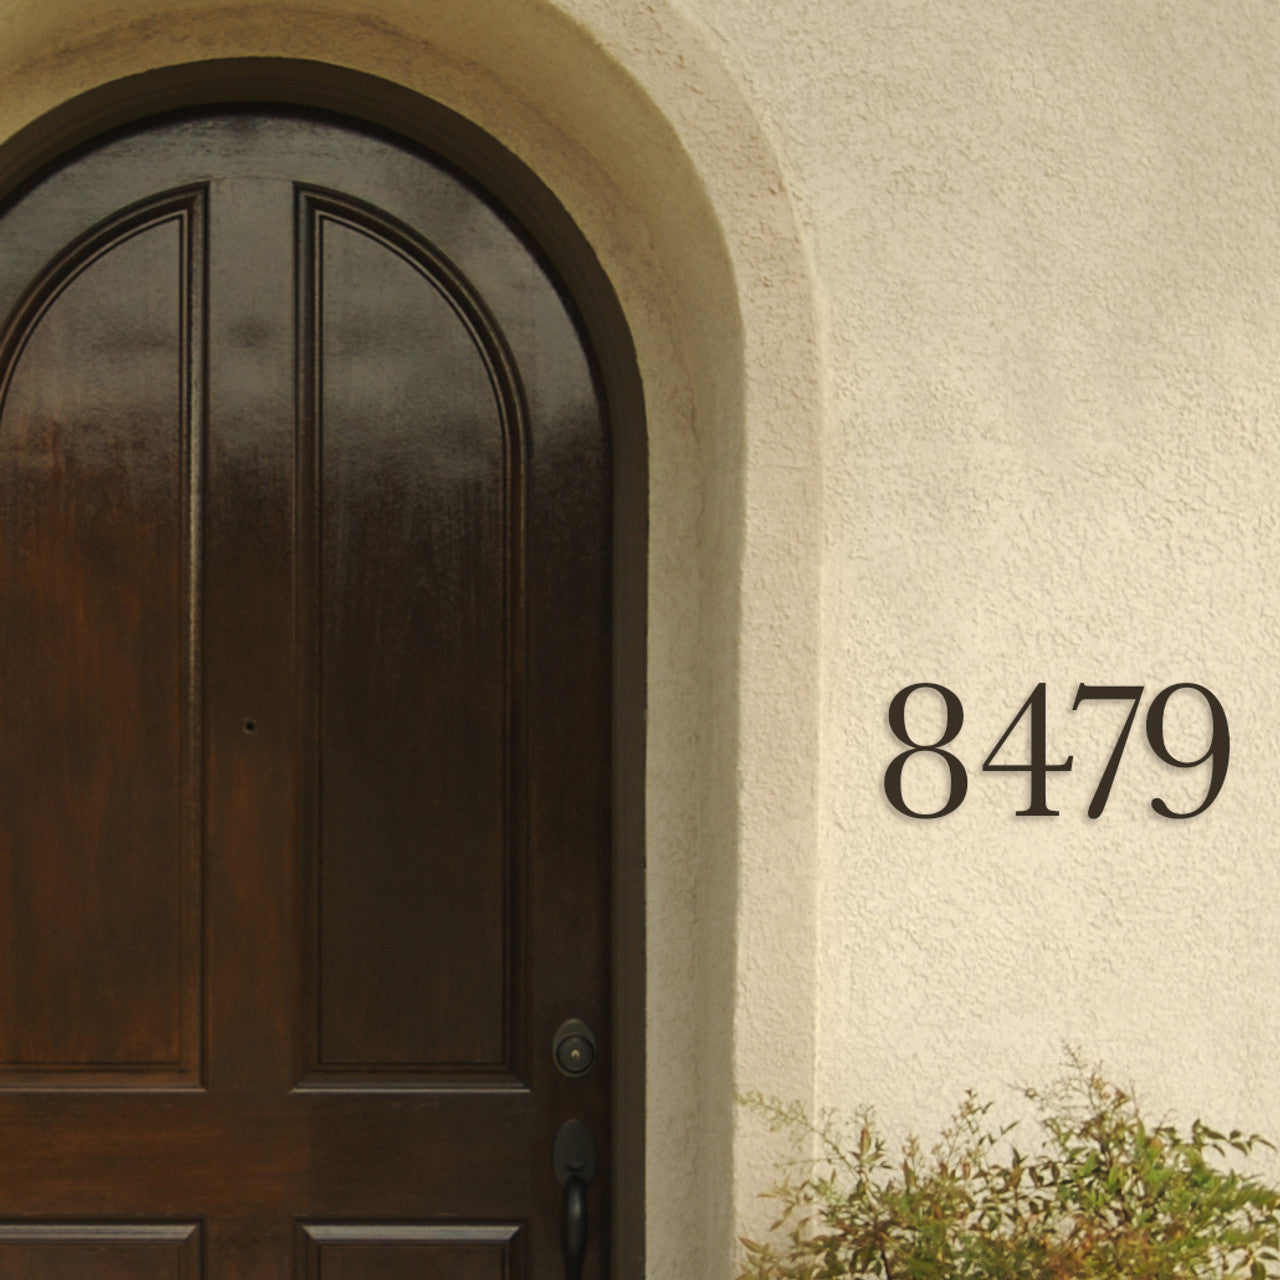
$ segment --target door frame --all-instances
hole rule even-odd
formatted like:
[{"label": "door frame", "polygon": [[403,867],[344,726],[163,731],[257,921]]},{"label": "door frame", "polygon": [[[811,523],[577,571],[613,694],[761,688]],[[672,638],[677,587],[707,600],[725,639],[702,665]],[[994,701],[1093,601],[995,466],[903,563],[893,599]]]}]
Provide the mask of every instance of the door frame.
[{"label": "door frame", "polygon": [[648,446],[642,386],[634,344],[618,298],[589,243],[548,187],[515,155],[467,119],[404,86],[368,74],[315,61],[247,57],[176,64],[100,85],[54,108],[0,145],[0,206],[8,202],[54,165],[110,134],[163,116],[235,104],[300,108],[324,113],[387,132],[445,161],[507,212],[552,269],[585,333],[610,425],[613,488],[612,613],[612,742],[613,752],[612,925],[613,1010],[610,1051],[613,1083],[611,1253],[613,1280],[643,1280],[645,1249],[645,757],[648,507]]}]

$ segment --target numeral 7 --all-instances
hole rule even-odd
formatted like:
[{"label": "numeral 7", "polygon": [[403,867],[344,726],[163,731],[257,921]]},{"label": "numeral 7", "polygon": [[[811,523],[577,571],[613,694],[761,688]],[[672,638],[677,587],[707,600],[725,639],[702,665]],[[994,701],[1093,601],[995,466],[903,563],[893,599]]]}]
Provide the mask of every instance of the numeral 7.
[{"label": "numeral 7", "polygon": [[1079,686],[1072,710],[1078,709],[1082,702],[1090,700],[1132,700],[1132,705],[1129,714],[1117,738],[1110,757],[1102,774],[1088,810],[1088,817],[1096,820],[1104,811],[1115,776],[1144,691],[1144,686],[1096,686],[1083,684]]}]

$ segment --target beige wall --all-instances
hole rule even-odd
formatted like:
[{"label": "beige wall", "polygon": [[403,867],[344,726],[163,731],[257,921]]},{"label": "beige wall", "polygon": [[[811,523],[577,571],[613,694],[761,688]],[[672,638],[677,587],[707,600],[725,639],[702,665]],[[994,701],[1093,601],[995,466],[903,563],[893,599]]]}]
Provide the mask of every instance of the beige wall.
[{"label": "beige wall", "polygon": [[[824,367],[825,421],[817,1096],[831,1102],[873,1101],[892,1127],[932,1126],[968,1084],[985,1091],[1050,1075],[1070,1038],[1162,1109],[1280,1133],[1280,973],[1277,703],[1280,681],[1278,486],[1280,482],[1280,8],[1263,0],[883,3],[692,0],[776,148],[812,256]],[[1226,705],[1235,750],[1223,793],[1202,817],[1171,823],[1149,809],[1153,795],[1190,809],[1204,793],[1205,770],[1180,773],[1158,764],[1137,725],[1106,812],[1094,822],[1084,812],[1124,713],[1117,707],[1070,708],[1078,683],[1162,686],[1186,680],[1208,685]],[[879,790],[884,767],[900,749],[886,727],[886,708],[896,689],[918,680],[942,681],[962,696],[968,717],[955,749],[970,767],[970,795],[956,815],[917,823],[890,810]],[[1050,760],[1074,754],[1075,772],[1049,776],[1052,818],[1014,818],[1027,796],[1024,778],[978,771],[1006,724],[1039,680],[1047,681]],[[1187,700],[1179,747],[1194,759],[1204,727]]]},{"label": "beige wall", "polygon": [[[834,1103],[874,1102],[892,1129],[932,1125],[964,1089],[1044,1076],[1069,1037],[1165,1106],[1280,1133],[1280,1090],[1269,1067],[1280,1042],[1280,931],[1274,928],[1279,763],[1269,730],[1278,697],[1275,351],[1280,350],[1280,12],[1266,0],[1098,0],[1067,6],[1045,0],[646,0],[315,0],[305,5],[165,0],[0,0],[0,137],[82,89],[148,67],[212,56],[275,54],[335,61],[399,81],[464,112],[521,155],[556,191],[599,252],[634,328],[648,400],[652,451],[649,801],[650,1273],[683,1280],[727,1274],[735,1217],[749,1213],[768,1147],[730,1104],[734,1084]],[[1077,683],[1166,685],[1205,683],[1227,706],[1235,753],[1222,797],[1202,817],[1176,824],[1151,813],[1152,795],[1180,802],[1201,784],[1158,765],[1136,729],[1105,815],[1083,816],[1115,731],[1115,708],[1070,709]],[[944,682],[964,698],[969,799],[947,820],[915,822],[888,808],[880,778],[899,747],[885,725],[893,692],[922,679]],[[1026,782],[978,769],[1006,723],[1039,680],[1047,681],[1050,759],[1075,754],[1076,771],[1048,779],[1058,818],[1015,818]]]}]

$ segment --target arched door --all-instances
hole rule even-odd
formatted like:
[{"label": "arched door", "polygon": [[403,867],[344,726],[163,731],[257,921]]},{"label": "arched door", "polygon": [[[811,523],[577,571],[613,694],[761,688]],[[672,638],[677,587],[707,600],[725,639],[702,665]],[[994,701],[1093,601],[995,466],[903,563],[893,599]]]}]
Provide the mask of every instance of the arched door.
[{"label": "arched door", "polygon": [[[611,445],[589,350],[545,263],[507,219],[457,173],[391,138],[316,115],[245,108],[172,119],[92,147],[43,178],[0,215],[0,568],[0,1275],[35,1280],[372,1280],[562,1276],[565,1196],[551,1162],[560,1127],[578,1119],[597,1145],[583,1274],[606,1275],[610,1169]],[[587,1074],[567,1074],[552,1060],[553,1035],[570,1018],[594,1030],[598,1052]]]}]

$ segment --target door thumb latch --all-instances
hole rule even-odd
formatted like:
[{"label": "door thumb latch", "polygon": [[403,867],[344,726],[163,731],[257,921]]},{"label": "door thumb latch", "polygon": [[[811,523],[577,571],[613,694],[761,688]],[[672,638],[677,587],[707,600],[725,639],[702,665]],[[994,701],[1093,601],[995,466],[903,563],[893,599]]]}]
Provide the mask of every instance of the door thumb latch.
[{"label": "door thumb latch", "polygon": [[553,1150],[553,1169],[565,1192],[564,1253],[566,1280],[580,1280],[586,1253],[587,1223],[586,1188],[594,1178],[596,1170],[596,1147],[590,1132],[580,1120],[570,1119],[561,1126],[555,1139]]}]

